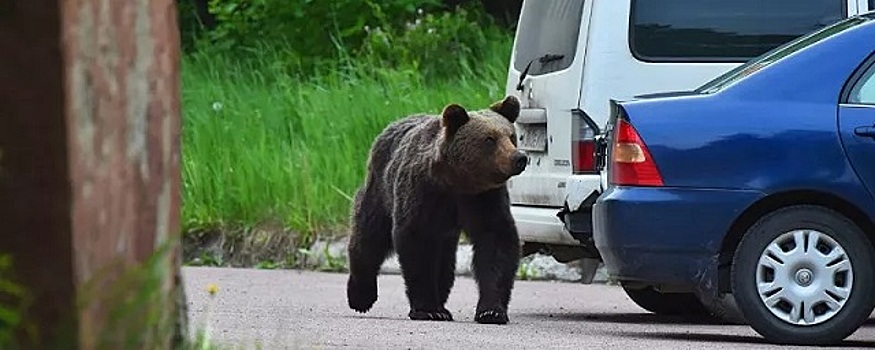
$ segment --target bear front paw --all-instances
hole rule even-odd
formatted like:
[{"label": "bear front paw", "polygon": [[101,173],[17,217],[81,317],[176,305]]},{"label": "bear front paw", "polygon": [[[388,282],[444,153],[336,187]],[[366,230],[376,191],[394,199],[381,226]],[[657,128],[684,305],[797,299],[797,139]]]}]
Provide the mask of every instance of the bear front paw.
[{"label": "bear front paw", "polygon": [[486,310],[478,312],[475,316],[475,322],[483,324],[506,324],[509,320],[506,312],[502,310],[493,309],[491,310]]},{"label": "bear front paw", "polygon": [[411,320],[440,321],[453,321],[453,316],[449,311],[444,308],[437,311],[429,311],[411,310],[408,315]]},{"label": "bear front paw", "polygon": [[348,304],[350,308],[360,313],[366,313],[373,305],[377,299],[377,289],[375,284],[363,285],[350,279],[347,288]]}]

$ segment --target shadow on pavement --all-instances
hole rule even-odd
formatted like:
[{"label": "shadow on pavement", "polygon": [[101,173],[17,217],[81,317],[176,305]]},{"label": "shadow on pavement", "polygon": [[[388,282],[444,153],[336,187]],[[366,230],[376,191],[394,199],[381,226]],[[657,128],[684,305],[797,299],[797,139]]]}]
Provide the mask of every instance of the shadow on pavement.
[{"label": "shadow on pavement", "polygon": [[[767,342],[765,339],[758,336],[726,335],[702,333],[691,333],[684,331],[683,333],[663,332],[617,332],[616,335],[620,336],[636,338],[661,340],[715,343],[719,342],[724,343],[749,344],[778,345]],[[875,348],[875,342],[849,340],[839,343],[834,347],[867,348]]]},{"label": "shadow on pavement", "polygon": [[410,322],[410,319],[406,317],[401,317],[401,314],[397,317],[382,316],[378,316],[364,315],[359,314],[355,315],[344,315],[340,317],[347,319],[364,319],[371,320],[394,321],[405,321]]},{"label": "shadow on pavement", "polygon": [[[658,315],[649,313],[618,313],[614,314],[592,313],[528,313],[521,316],[544,320],[592,322],[601,323],[630,324],[653,325],[735,325],[712,318],[707,317],[673,316]],[[705,342],[719,342],[745,344],[759,344],[770,345],[764,338],[758,336],[728,335],[689,332],[689,329],[677,332],[637,332],[623,331],[610,333],[619,336],[626,337],[663,340]],[[875,348],[875,342],[849,340],[836,345],[840,347],[865,348]],[[875,327],[875,318],[870,318],[861,327]]]},{"label": "shadow on pavement", "polygon": [[683,316],[669,316],[646,313],[619,313],[615,314],[595,313],[531,313],[529,314],[520,314],[520,316],[547,320],[568,321],[594,322],[609,323],[634,324],[653,324],[676,325],[732,325],[716,319],[707,317]]},{"label": "shadow on pavement", "polygon": [[765,339],[757,336],[727,335],[704,333],[690,333],[686,331],[682,333],[664,332],[632,332],[622,331],[614,334],[625,337],[641,338],[661,340],[684,341],[709,342],[745,343],[750,344],[769,344]]}]

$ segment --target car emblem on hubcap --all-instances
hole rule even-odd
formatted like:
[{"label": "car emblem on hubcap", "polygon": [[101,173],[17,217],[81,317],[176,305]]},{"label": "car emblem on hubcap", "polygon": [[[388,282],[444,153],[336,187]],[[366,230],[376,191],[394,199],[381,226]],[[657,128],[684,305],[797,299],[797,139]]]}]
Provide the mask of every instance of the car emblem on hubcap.
[{"label": "car emblem on hubcap", "polygon": [[800,269],[796,274],[796,280],[798,284],[802,286],[806,286],[810,285],[813,277],[813,275],[811,271],[807,269]]}]

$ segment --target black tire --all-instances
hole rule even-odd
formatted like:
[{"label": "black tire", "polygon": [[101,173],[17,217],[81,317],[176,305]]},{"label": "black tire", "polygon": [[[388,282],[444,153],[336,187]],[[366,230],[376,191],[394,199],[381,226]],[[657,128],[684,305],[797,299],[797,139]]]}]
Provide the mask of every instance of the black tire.
[{"label": "black tire", "polygon": [[[733,293],[738,305],[751,327],[770,342],[799,345],[827,345],[839,342],[855,332],[868,317],[875,306],[875,261],[875,252],[870,241],[860,227],[838,212],[822,207],[805,205],[784,208],[771,213],[762,218],[746,232],[735,252],[731,275]],[[829,237],[844,249],[844,254],[851,265],[852,286],[843,306],[829,319],[810,325],[796,325],[773,314],[760,297],[757,288],[757,268],[764,249],[782,234],[800,229],[817,231]],[[784,284],[779,284],[780,288],[800,288],[793,276]],[[831,284],[843,280],[832,275]],[[815,279],[813,272],[806,280]],[[809,237],[802,241],[808,243]],[[796,271],[794,266],[789,272]],[[819,239],[816,243],[824,242]]]},{"label": "black tire", "polygon": [[739,308],[733,294],[726,293],[716,297],[707,297],[702,295],[698,295],[700,301],[711,316],[723,323],[737,325],[746,325],[748,324]]},{"label": "black tire", "polygon": [[623,284],[623,288],[627,295],[639,306],[650,312],[660,315],[681,315],[706,316],[709,314],[694,293],[664,293],[657,291],[651,286],[640,288],[633,287]]}]

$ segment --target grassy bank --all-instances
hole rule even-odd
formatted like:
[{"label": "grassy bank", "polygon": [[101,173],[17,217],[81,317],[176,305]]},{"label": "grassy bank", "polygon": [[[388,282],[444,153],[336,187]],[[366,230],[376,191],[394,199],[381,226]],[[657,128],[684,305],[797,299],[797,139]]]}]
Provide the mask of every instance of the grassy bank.
[{"label": "grassy bank", "polygon": [[511,42],[509,37],[483,48],[488,51],[486,59],[476,65],[460,65],[457,75],[427,82],[417,70],[392,70],[355,63],[335,64],[336,68],[303,78],[291,73],[283,64],[282,50],[270,49],[243,63],[203,52],[186,55],[183,60],[182,76],[183,116],[183,219],[187,230],[208,227],[250,227],[265,222],[277,223],[306,235],[325,232],[345,232],[352,195],[363,179],[368,150],[374,138],[389,122],[409,114],[424,112],[438,113],[446,103],[455,102],[472,109],[479,109],[502,97]]}]

